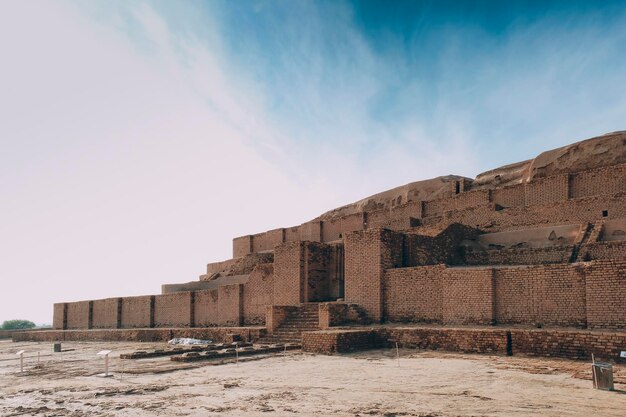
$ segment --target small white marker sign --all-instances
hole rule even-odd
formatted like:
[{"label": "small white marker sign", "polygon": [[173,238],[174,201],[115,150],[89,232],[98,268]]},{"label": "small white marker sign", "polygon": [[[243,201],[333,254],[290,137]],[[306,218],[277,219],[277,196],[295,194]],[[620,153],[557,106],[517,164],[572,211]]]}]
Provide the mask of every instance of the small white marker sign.
[{"label": "small white marker sign", "polygon": [[98,351],[97,355],[102,356],[104,356],[105,362],[105,372],[101,374],[96,375],[98,376],[103,377],[108,377],[112,376],[108,371],[109,358],[109,354],[113,351],[109,350],[103,350],[99,352]]},{"label": "small white marker sign", "polygon": [[626,351],[621,351],[620,356],[622,358],[626,358]]},{"label": "small white marker sign", "polygon": [[23,356],[25,352],[25,350],[21,350],[16,353],[20,358],[20,371],[22,374],[24,370],[23,361]]}]

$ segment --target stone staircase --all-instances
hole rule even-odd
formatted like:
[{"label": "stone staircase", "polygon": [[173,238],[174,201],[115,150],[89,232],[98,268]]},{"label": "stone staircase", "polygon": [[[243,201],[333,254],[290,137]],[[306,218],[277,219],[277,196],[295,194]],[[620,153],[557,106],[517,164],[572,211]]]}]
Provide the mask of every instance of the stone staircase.
[{"label": "stone staircase", "polygon": [[319,310],[318,303],[305,303],[290,313],[275,331],[273,335],[268,335],[260,339],[257,343],[263,344],[282,343],[292,343],[301,344],[302,340],[301,336],[303,331],[312,331],[319,330]]}]

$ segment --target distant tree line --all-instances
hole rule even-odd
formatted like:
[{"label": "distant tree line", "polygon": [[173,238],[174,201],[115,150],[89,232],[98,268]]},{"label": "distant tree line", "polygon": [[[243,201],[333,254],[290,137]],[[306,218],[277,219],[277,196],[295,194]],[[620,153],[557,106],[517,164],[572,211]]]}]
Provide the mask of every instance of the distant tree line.
[{"label": "distant tree line", "polygon": [[1,329],[4,330],[12,330],[31,329],[37,326],[32,321],[26,320],[21,320],[17,319],[15,320],[7,320],[3,322]]}]

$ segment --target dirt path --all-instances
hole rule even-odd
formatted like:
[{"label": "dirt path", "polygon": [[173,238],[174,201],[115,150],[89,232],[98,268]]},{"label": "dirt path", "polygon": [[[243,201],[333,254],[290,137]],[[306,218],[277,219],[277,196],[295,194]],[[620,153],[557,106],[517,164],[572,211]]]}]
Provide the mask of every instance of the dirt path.
[{"label": "dirt path", "polygon": [[[121,361],[119,353],[163,347],[159,344],[119,343],[64,343],[62,354],[52,354],[52,343],[22,343],[0,342],[0,416],[237,416],[278,415],[316,416],[321,415],[353,416],[626,416],[626,396],[623,391],[607,392],[591,389],[589,364],[564,360],[453,354],[407,350],[400,350],[401,358],[396,360],[394,351],[380,350],[345,356],[319,356],[297,353],[288,353],[257,360],[213,366],[202,363],[175,363],[166,358]],[[100,378],[93,375],[103,371],[103,360],[94,354],[104,348],[113,349],[111,364],[114,378]],[[626,391],[626,366],[615,367],[616,388]],[[14,353],[22,348],[27,351],[26,370],[23,375],[18,374],[19,363]],[[37,368],[37,351],[41,351],[40,364]]]}]

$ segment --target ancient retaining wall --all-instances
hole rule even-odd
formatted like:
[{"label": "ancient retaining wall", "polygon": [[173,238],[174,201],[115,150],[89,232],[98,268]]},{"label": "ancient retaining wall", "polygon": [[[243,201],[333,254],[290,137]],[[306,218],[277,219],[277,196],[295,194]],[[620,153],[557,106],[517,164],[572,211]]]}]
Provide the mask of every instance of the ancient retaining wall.
[{"label": "ancient retaining wall", "polygon": [[265,329],[258,327],[212,327],[210,328],[193,328],[125,329],[72,330],[54,330],[26,331],[13,334],[13,342],[30,341],[42,341],[46,342],[63,341],[126,341],[149,342],[165,342],[178,337],[194,338],[219,342],[232,342],[234,336],[246,341],[254,342],[266,334]]},{"label": "ancient retaining wall", "polygon": [[399,348],[411,348],[471,353],[507,355],[523,355],[557,357],[589,360],[592,354],[598,359],[625,363],[626,359],[620,357],[620,352],[626,345],[626,332],[608,332],[558,329],[476,328],[401,327],[380,327],[360,330],[338,329],[303,333],[303,350],[309,352],[329,354],[386,347],[395,347],[397,341]]},{"label": "ancient retaining wall", "polygon": [[442,198],[426,201],[409,201],[388,208],[349,215],[324,221],[313,221],[288,229],[277,229],[255,235],[239,237],[233,240],[233,257],[240,257],[252,252],[272,249],[281,243],[298,240],[322,242],[336,241],[350,232],[378,228],[388,228],[394,230],[403,230],[421,225],[438,225],[442,228],[450,224],[457,223],[495,230],[513,226],[539,225],[549,218],[551,223],[586,222],[604,218],[626,217],[626,164],[568,174],[562,174],[536,179],[528,183],[492,189],[471,189],[471,185],[465,184],[455,192],[442,193]]},{"label": "ancient retaining wall", "polygon": [[342,254],[343,248],[339,245],[332,245],[315,242],[303,242],[299,241],[286,243],[275,247],[273,294],[273,304],[278,305],[297,305],[304,302],[326,301],[342,297],[340,283],[343,279],[342,262]]},{"label": "ancient retaining wall", "polygon": [[[448,324],[517,324],[551,326],[568,326],[626,330],[626,270],[626,261],[595,261],[582,263],[528,266],[447,268],[442,265],[393,269],[386,269],[381,279],[383,286],[384,319],[393,322],[430,322]],[[375,294],[371,294],[372,302],[376,302],[379,297]]]},{"label": "ancient retaining wall", "polygon": [[[574,250],[574,246],[569,245],[540,248],[522,248],[491,250],[478,250],[469,248],[465,248],[463,255],[464,263],[468,265],[525,265],[542,264],[567,263],[570,259]],[[590,259],[606,259],[600,257],[588,258]]]},{"label": "ancient retaining wall", "polygon": [[117,298],[89,301],[58,303],[54,306],[53,328],[58,330],[69,329],[132,329],[132,328],[238,326],[245,322],[252,324],[264,324],[265,306],[272,303],[273,276],[271,272],[271,265],[265,265],[256,269],[251,275],[252,283],[224,285],[212,290],[188,291],[159,295]]},{"label": "ancient retaining wall", "polygon": [[384,270],[402,265],[402,252],[403,238],[402,234],[384,229],[354,232],[345,237],[345,302],[357,304],[365,310],[371,319],[377,322],[381,320],[383,313],[383,280]]},{"label": "ancient retaining wall", "polygon": [[247,282],[243,286],[243,325],[261,325],[265,323],[266,306],[274,304],[273,298],[274,268],[273,264],[259,264],[252,272],[249,277]]}]

